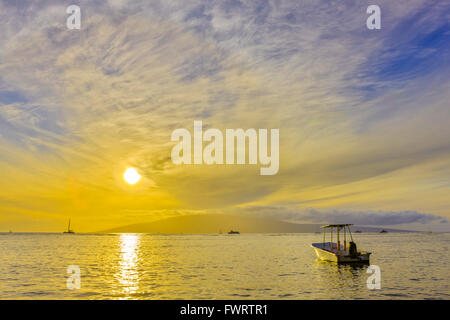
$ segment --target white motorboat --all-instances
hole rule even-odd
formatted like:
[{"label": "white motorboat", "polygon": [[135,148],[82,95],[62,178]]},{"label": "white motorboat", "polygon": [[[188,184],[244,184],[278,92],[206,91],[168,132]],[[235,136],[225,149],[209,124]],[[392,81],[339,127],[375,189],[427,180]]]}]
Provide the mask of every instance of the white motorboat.
[{"label": "white motorboat", "polygon": [[[369,263],[371,252],[362,251],[358,251],[356,244],[353,240],[349,226],[353,224],[335,224],[333,225],[326,225],[321,227],[323,230],[323,242],[319,243],[312,243],[312,246],[316,253],[317,257],[321,260],[339,263]],[[326,230],[330,230],[330,242],[325,242],[326,234]],[[336,242],[333,242],[333,231],[336,230]],[[343,243],[341,244],[340,232],[343,231]],[[350,240],[347,244],[347,231],[350,237]]]}]

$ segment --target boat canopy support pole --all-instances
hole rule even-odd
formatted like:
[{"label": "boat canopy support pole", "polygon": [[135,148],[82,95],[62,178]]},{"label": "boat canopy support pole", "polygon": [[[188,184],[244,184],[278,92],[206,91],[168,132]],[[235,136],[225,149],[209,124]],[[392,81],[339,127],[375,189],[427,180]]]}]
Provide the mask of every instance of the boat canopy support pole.
[{"label": "boat canopy support pole", "polygon": [[341,251],[340,250],[340,227],[338,226],[336,227],[337,231],[337,252]]},{"label": "boat canopy support pole", "polygon": [[325,242],[326,230],[324,227],[323,232],[323,249],[325,249]]},{"label": "boat canopy support pole", "polygon": [[355,242],[353,240],[351,231],[349,227],[347,226],[350,236],[352,242]]},{"label": "boat canopy support pole", "polygon": [[346,229],[344,225],[344,251],[346,251]]},{"label": "boat canopy support pole", "polygon": [[330,236],[330,248],[333,249],[333,229],[331,226],[330,231],[331,229]]}]

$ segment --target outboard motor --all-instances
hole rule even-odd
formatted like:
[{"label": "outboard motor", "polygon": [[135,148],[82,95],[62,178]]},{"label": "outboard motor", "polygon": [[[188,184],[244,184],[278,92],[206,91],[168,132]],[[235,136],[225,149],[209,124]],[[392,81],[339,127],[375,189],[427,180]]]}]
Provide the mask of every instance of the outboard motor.
[{"label": "outboard motor", "polygon": [[349,244],[349,254],[351,255],[355,255],[359,252],[357,252],[357,247],[356,245],[352,240]]}]

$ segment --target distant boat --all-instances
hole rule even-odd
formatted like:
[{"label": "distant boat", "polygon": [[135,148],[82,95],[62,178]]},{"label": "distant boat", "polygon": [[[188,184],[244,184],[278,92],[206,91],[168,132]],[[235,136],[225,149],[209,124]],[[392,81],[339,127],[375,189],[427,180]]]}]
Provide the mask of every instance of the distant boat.
[{"label": "distant boat", "polygon": [[[319,243],[312,243],[312,246],[316,253],[317,257],[321,260],[335,262],[339,264],[344,263],[369,263],[371,252],[359,251],[354,241],[349,227],[352,224],[337,224],[335,225],[327,225],[320,227],[324,229],[323,238],[323,242]],[[330,228],[330,242],[325,242],[326,230]],[[336,229],[337,243],[333,242],[333,230]],[[340,240],[340,232],[342,229],[344,240],[342,246]],[[347,245],[347,229],[351,241],[348,242],[348,248]]]},{"label": "distant boat", "polygon": [[356,233],[362,233],[362,231],[358,230],[356,231],[354,232]]},{"label": "distant boat", "polygon": [[387,231],[383,229],[384,230],[382,230],[378,233],[388,233],[388,231]]},{"label": "distant boat", "polygon": [[72,234],[76,233],[74,231],[70,229],[70,225],[71,221],[69,218],[68,228],[67,231],[62,232],[65,234]]},{"label": "distant boat", "polygon": [[240,234],[240,232],[239,231],[235,231],[231,230],[227,233],[230,234]]}]

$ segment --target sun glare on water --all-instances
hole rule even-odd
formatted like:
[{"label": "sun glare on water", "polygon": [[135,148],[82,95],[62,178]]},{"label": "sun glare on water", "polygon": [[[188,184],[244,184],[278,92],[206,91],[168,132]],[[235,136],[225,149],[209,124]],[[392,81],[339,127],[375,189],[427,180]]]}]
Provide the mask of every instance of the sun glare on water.
[{"label": "sun glare on water", "polygon": [[129,184],[133,185],[137,183],[141,179],[141,175],[133,168],[127,168],[123,175],[125,181]]}]

